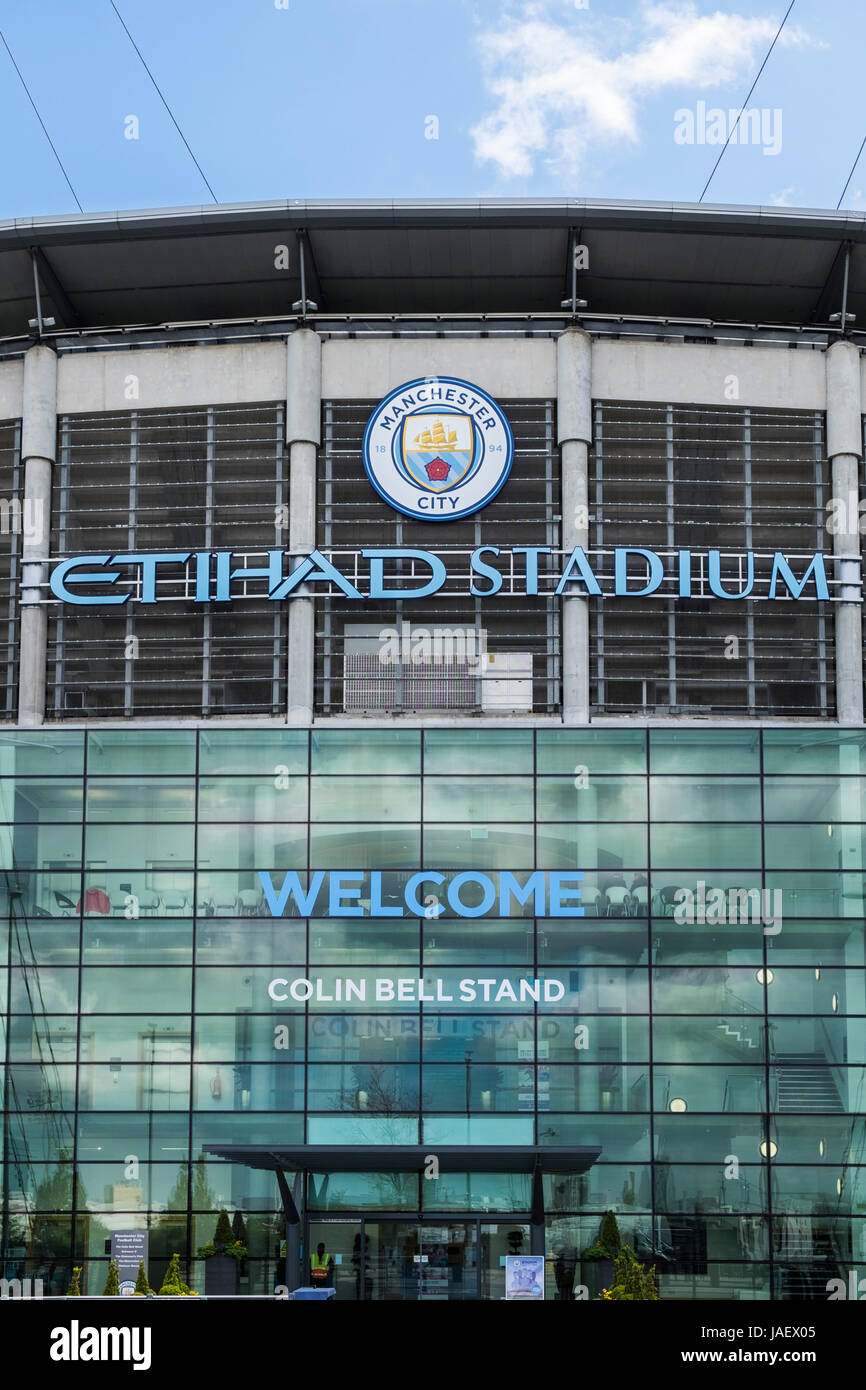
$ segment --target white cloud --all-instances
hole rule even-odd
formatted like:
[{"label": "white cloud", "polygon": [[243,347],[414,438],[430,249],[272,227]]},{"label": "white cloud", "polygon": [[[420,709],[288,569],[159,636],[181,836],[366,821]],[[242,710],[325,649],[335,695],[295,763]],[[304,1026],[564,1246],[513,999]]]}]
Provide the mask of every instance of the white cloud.
[{"label": "white cloud", "polygon": [[785,207],[792,206],[792,198],[796,190],[794,185],[790,185],[781,190],[780,192],[770,195],[769,202],[769,206],[776,206]]},{"label": "white cloud", "polygon": [[[471,132],[478,160],[493,162],[505,177],[530,176],[538,160],[572,178],[583,164],[587,150],[602,144],[639,142],[641,105],[669,88],[691,87],[698,93],[752,78],[779,25],[780,16],[750,17],[732,13],[699,14],[692,0],[647,0],[633,22],[593,22],[586,11],[573,11],[566,22],[542,3],[526,3],[519,13],[504,17],[495,33],[487,30],[480,41],[486,88],[493,99],[493,108]],[[801,28],[784,29],[777,46],[818,47]]]}]

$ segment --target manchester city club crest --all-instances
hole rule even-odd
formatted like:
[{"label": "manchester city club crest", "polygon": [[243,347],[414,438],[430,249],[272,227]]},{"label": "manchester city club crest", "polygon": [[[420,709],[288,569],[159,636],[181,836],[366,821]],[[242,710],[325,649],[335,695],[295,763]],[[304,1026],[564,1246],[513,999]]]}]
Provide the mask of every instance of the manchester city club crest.
[{"label": "manchester city club crest", "polygon": [[394,509],[417,519],[434,521],[455,520],[481,509],[498,493],[509,475],[513,456],[513,439],[509,423],[496,401],[483,390],[463,380],[447,377],[429,377],[405,383],[385,397],[370,417],[363,440],[364,467],[374,488]]}]

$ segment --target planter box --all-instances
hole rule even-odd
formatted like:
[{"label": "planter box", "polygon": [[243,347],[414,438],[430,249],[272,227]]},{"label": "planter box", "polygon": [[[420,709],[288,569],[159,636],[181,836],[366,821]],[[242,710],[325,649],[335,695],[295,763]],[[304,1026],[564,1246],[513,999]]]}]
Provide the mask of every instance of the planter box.
[{"label": "planter box", "polygon": [[213,1256],[205,1261],[205,1295],[237,1295],[239,1288],[239,1262],[230,1256]]}]

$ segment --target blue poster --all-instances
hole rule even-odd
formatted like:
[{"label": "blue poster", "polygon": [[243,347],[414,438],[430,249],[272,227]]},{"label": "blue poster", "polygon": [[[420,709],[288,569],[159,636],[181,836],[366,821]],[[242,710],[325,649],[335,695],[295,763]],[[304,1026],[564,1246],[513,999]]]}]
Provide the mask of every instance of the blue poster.
[{"label": "blue poster", "polygon": [[536,1300],[544,1300],[544,1256],[505,1256],[506,1275],[505,1282],[506,1286],[505,1299]]}]

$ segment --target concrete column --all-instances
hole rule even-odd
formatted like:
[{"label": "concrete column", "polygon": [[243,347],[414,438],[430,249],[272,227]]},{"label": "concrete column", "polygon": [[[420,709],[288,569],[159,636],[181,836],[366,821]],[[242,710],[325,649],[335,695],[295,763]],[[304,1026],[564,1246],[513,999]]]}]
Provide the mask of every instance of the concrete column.
[{"label": "concrete column", "polygon": [[844,724],[863,724],[862,600],[859,582],[861,574],[859,522],[859,466],[862,455],[861,399],[859,350],[852,342],[837,341],[828,348],[826,365],[827,399],[827,443],[833,498],[841,500],[833,539],[836,577],[840,582],[839,601],[835,606],[835,640],[837,720]]},{"label": "concrete column", "polygon": [[[290,454],[289,493],[290,518],[289,549],[305,555],[315,548],[316,492],[316,458],[321,435],[321,341],[317,333],[308,329],[298,329],[288,337],[287,366],[287,438]],[[287,722],[298,727],[312,724],[314,697],[315,623],[314,599],[309,586],[301,586],[297,596],[289,599],[289,648]]]},{"label": "concrete column", "polygon": [[47,580],[50,534],[52,471],[56,456],[56,405],[57,359],[53,349],[40,343],[25,353],[22,419],[22,459],[24,467],[24,494],[22,523],[22,571],[20,605],[20,640],[18,718],[20,725],[34,726],[43,723],[45,708],[47,652],[48,608],[41,600],[45,592],[39,587]]},{"label": "concrete column", "polygon": [[[562,547],[565,551],[588,545],[588,451],[592,436],[591,385],[591,339],[582,329],[570,328],[557,339],[557,429],[561,455]],[[563,723],[584,724],[589,722],[589,599],[576,595],[563,596],[561,621],[563,686]]]}]

